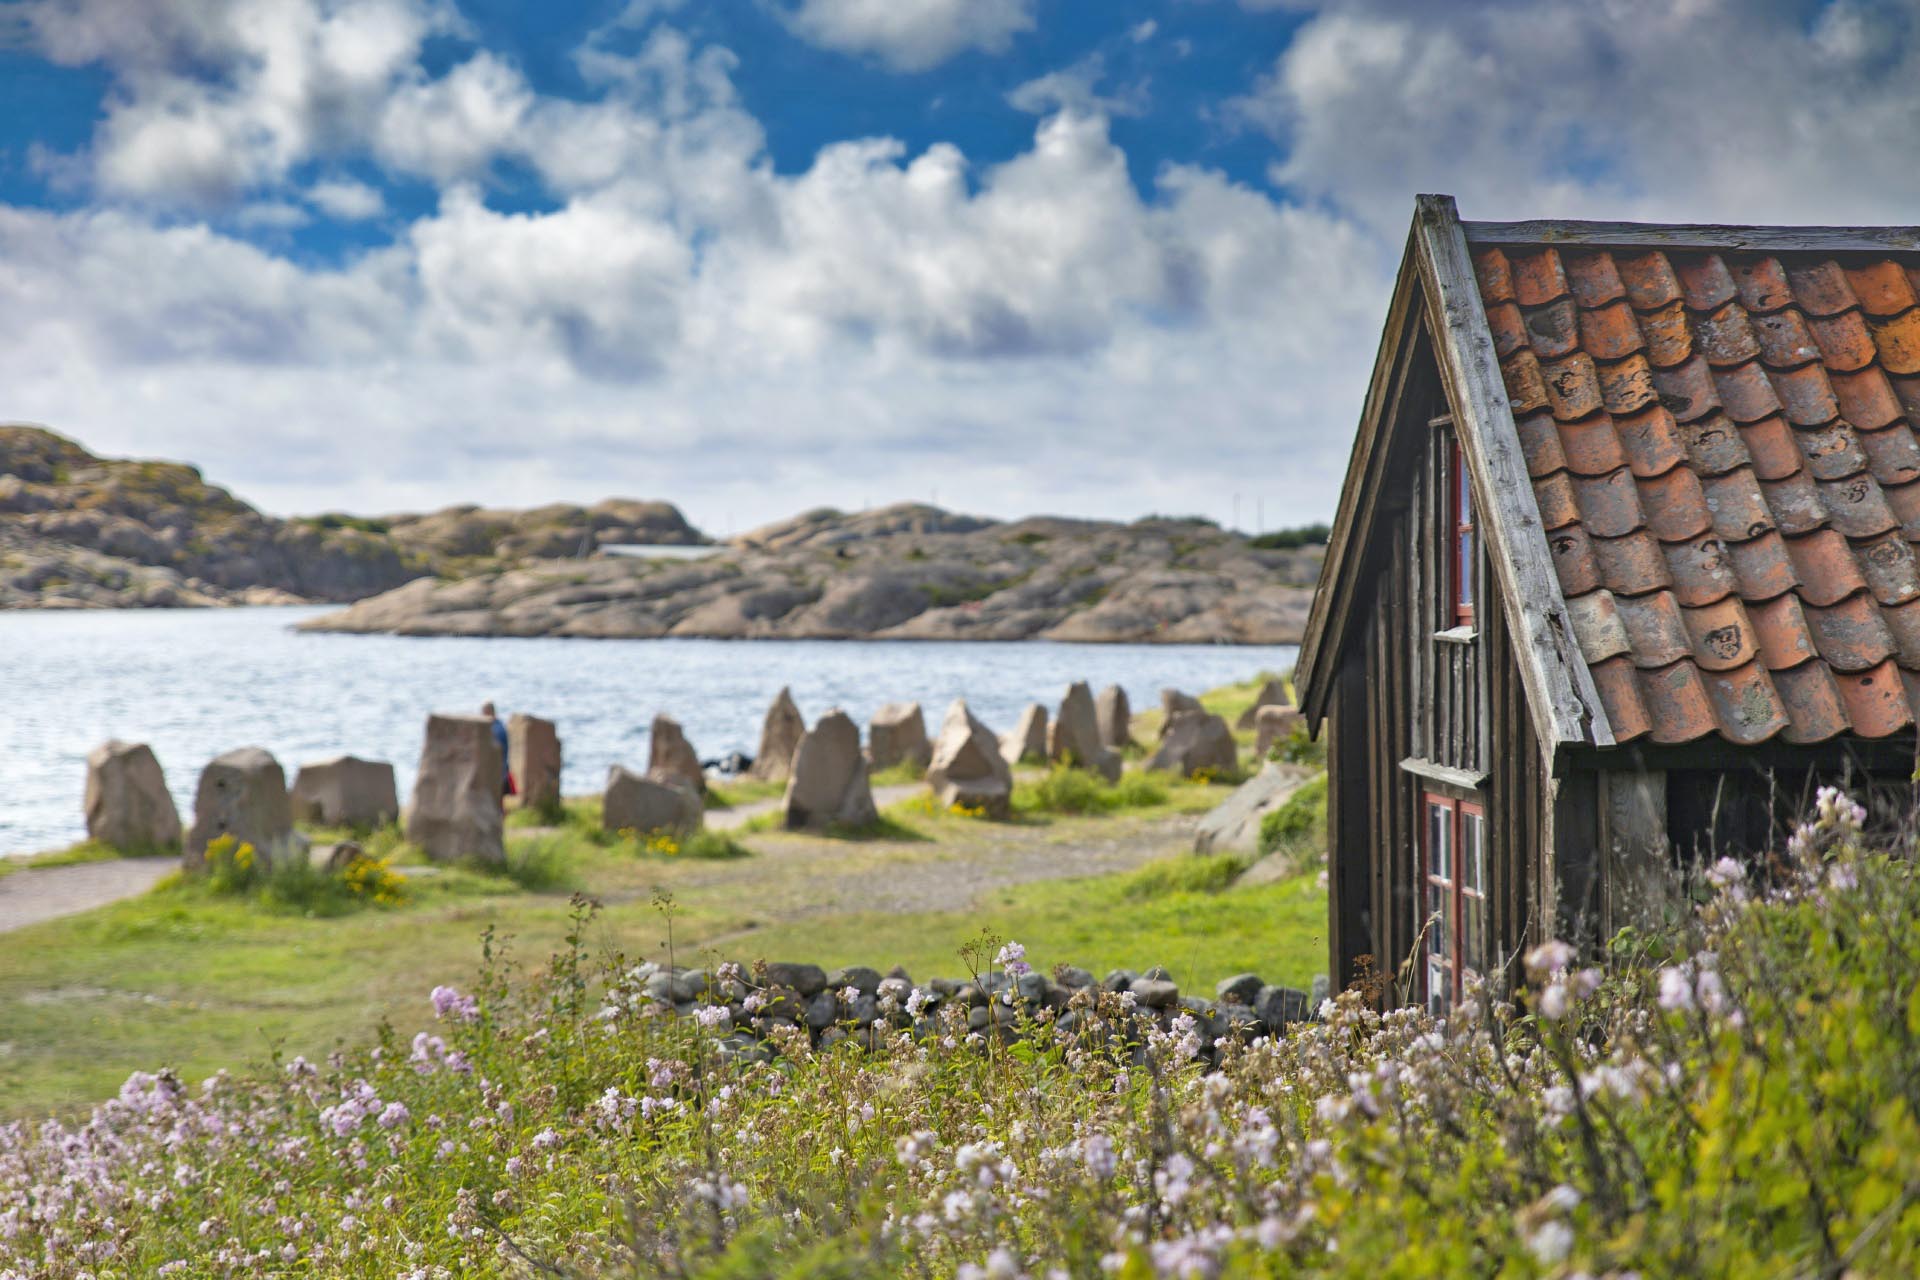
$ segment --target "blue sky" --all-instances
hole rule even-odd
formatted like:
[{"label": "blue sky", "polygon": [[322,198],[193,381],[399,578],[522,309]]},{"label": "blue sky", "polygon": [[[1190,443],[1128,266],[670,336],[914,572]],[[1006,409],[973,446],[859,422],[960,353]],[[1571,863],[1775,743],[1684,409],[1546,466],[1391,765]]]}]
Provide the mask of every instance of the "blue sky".
[{"label": "blue sky", "polygon": [[815,506],[920,498],[999,516],[1195,511],[1283,525],[1330,515],[1415,192],[1452,191],[1467,215],[1873,223],[1912,218],[1920,180],[1889,158],[1920,121],[1913,0],[1501,0],[1440,4],[1403,0],[604,0],[568,7],[481,0],[0,0],[0,307],[14,334],[0,349],[0,419],[44,422],[106,452],[184,457],[269,510],[397,510],[471,501],[518,505],[619,493],[671,499],[719,533]]}]

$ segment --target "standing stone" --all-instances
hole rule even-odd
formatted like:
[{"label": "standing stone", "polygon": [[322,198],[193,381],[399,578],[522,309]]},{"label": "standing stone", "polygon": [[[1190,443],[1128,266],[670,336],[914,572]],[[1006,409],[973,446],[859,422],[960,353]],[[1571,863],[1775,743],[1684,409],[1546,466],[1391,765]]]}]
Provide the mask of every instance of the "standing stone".
[{"label": "standing stone", "polygon": [[1070,686],[1051,727],[1049,756],[1053,761],[1097,772],[1109,782],[1117,781],[1121,771],[1120,757],[1103,744],[1093,696],[1087,682],[1081,681]]},{"label": "standing stone", "polygon": [[1158,737],[1164,739],[1175,715],[1183,711],[1200,712],[1204,713],[1205,709],[1199,700],[1176,689],[1164,688],[1161,692],[1162,721],[1159,730]]},{"label": "standing stone", "polygon": [[1294,707],[1269,705],[1258,708],[1254,721],[1256,735],[1255,758],[1265,760],[1274,745],[1290,738],[1296,730],[1306,728],[1306,719],[1303,712]]},{"label": "standing stone", "polygon": [[657,781],[679,782],[691,788],[698,795],[705,795],[705,776],[697,755],[677,721],[663,713],[655,716],[650,729],[650,755],[647,775]]},{"label": "standing stone", "polygon": [[419,846],[437,863],[473,857],[489,864],[504,864],[500,753],[492,733],[491,720],[479,716],[434,714],[429,717],[418,774],[406,816],[406,839]]},{"label": "standing stone", "polygon": [[871,793],[867,763],[861,750],[858,726],[842,711],[834,708],[821,718],[802,740],[794,759],[785,799],[785,824],[788,829],[819,829],[832,825],[854,828],[868,827],[879,819]]},{"label": "standing stone", "polygon": [[212,760],[201,773],[196,793],[194,823],[187,836],[183,859],[189,870],[202,866],[208,845],[223,835],[230,835],[239,843],[252,845],[259,857],[270,861],[284,858],[295,849],[291,808],[282,767],[268,751],[251,746],[228,752]]},{"label": "standing stone", "polygon": [[89,754],[84,800],[86,826],[89,839],[122,851],[153,851],[179,845],[183,828],[158,761],[148,745],[109,740]]},{"label": "standing stone", "polygon": [[1004,819],[1011,815],[1012,773],[990,729],[972,715],[964,700],[956,699],[950,707],[935,747],[927,778],[939,806],[984,810],[989,818]]},{"label": "standing stone", "polygon": [[885,704],[872,718],[869,729],[868,759],[874,771],[909,762],[923,773],[930,763],[932,752],[921,707],[917,702]]},{"label": "standing stone", "polygon": [[666,830],[684,835],[700,829],[704,822],[704,807],[699,796],[684,784],[657,780],[634,773],[618,765],[610,767],[602,808],[604,829],[611,832],[629,830],[642,834]]},{"label": "standing stone", "polygon": [[1045,763],[1048,757],[1049,720],[1047,710],[1042,704],[1032,703],[1027,706],[1013,730],[1000,739],[1000,753],[1010,767],[1026,763]]},{"label": "standing stone", "polygon": [[1238,767],[1237,745],[1224,718],[1207,712],[1182,710],[1174,713],[1166,724],[1160,744],[1145,766],[1150,770],[1162,770],[1186,777],[1206,768],[1221,774],[1235,773]]},{"label": "standing stone", "polygon": [[389,763],[342,756],[330,760],[301,766],[289,798],[295,819],[323,826],[378,827],[396,819],[400,811],[393,767]]},{"label": "standing stone", "polygon": [[768,781],[785,781],[790,777],[793,758],[806,731],[805,722],[787,687],[783,687],[767,711],[757,753],[747,775],[753,778]]},{"label": "standing stone", "polygon": [[1235,729],[1244,731],[1255,727],[1258,712],[1265,707],[1287,707],[1291,705],[1284,682],[1277,678],[1270,678],[1263,683],[1252,705],[1247,708],[1236,721]]},{"label": "standing stone", "polygon": [[1130,701],[1124,689],[1114,683],[1103,689],[1097,698],[1096,711],[1102,743],[1117,751],[1132,745]]},{"label": "standing stone", "polygon": [[554,722],[524,713],[515,713],[509,720],[509,766],[517,786],[521,808],[556,813],[561,805],[562,749]]}]

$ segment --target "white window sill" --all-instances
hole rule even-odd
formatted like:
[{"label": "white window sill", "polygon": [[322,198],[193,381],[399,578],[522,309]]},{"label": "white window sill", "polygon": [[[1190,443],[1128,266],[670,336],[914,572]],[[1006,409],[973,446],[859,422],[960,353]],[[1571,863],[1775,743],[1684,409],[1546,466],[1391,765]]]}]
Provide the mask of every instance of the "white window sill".
[{"label": "white window sill", "polygon": [[1471,625],[1461,625],[1448,630],[1441,631],[1434,633],[1433,639],[1440,642],[1459,644],[1471,644],[1477,640],[1477,630]]}]

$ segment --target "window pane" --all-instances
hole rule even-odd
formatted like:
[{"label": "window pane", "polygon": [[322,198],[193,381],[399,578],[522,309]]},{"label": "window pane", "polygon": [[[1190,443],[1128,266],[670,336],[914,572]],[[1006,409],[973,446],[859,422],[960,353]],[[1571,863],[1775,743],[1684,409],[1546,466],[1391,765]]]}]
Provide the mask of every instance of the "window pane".
[{"label": "window pane", "polygon": [[1457,605],[1470,608],[1474,603],[1473,590],[1473,568],[1477,553],[1477,536],[1471,529],[1458,533],[1457,561],[1455,570],[1457,591],[1456,596]]},{"label": "window pane", "polygon": [[1427,803],[1427,842],[1428,874],[1446,880],[1452,879],[1451,854],[1452,824],[1452,806],[1430,799]]},{"label": "window pane", "polygon": [[1483,965],[1484,903],[1482,899],[1469,895],[1462,898],[1462,943],[1460,957],[1462,967],[1479,972]]},{"label": "window pane", "polygon": [[1436,1014],[1445,1012],[1449,1005],[1451,994],[1451,976],[1444,963],[1430,960],[1427,967],[1428,1010]]},{"label": "window pane", "polygon": [[1444,886],[1428,884],[1428,951],[1430,955],[1444,959],[1452,956],[1452,896]]},{"label": "window pane", "polygon": [[1462,809],[1461,816],[1460,880],[1467,890],[1485,893],[1484,820],[1483,815]]}]

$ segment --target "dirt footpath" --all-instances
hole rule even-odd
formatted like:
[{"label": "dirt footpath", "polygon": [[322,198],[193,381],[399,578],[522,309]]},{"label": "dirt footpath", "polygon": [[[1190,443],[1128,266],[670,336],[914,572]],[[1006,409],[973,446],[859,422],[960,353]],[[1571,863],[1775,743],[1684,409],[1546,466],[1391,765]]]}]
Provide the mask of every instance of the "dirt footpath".
[{"label": "dirt footpath", "polygon": [[110,860],[55,867],[31,868],[0,876],[0,933],[103,906],[144,892],[180,865],[172,858]]}]

